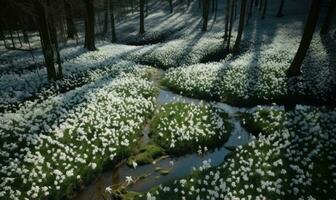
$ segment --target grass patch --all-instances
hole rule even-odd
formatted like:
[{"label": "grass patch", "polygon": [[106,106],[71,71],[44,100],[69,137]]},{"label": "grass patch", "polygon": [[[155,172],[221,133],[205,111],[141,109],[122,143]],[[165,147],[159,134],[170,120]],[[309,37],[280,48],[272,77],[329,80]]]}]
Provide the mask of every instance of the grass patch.
[{"label": "grass patch", "polygon": [[134,162],[140,165],[149,164],[151,163],[157,158],[164,155],[165,154],[164,150],[160,147],[154,144],[149,144],[145,146],[141,148],[140,148],[139,152],[129,158],[127,162],[127,165],[131,167],[133,166],[133,162]]},{"label": "grass patch", "polygon": [[216,147],[225,143],[233,127],[227,120],[228,116],[224,113],[214,108],[207,105],[197,105],[182,103],[171,103],[161,107],[154,117],[151,123],[151,131],[150,136],[154,142],[166,150],[167,153],[178,155],[191,152],[196,152],[201,147]]}]

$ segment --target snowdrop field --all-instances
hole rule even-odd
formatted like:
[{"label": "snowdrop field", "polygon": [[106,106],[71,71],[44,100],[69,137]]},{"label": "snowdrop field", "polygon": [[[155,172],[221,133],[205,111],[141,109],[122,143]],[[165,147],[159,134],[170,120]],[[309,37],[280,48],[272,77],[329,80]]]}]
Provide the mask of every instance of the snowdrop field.
[{"label": "snowdrop field", "polygon": [[336,2],[329,0],[187,0],[128,0],[65,0],[46,3],[40,0],[18,1],[3,0],[0,4],[0,104],[0,200],[184,200],[259,199],[336,199],[336,9]]}]

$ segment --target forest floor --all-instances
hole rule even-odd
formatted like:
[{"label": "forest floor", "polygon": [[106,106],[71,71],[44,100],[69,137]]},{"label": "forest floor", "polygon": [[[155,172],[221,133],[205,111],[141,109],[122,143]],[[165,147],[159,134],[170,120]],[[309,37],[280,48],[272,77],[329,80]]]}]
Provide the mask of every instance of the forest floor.
[{"label": "forest floor", "polygon": [[[160,9],[146,18],[147,33],[141,37],[137,35],[137,15],[128,16],[126,23],[117,24],[117,33],[129,33],[120,36],[118,44],[110,44],[106,41],[97,42],[98,51],[88,52],[74,43],[66,44],[61,51],[63,60],[64,80],[48,82],[41,52],[35,50],[33,59],[28,52],[1,51],[0,84],[0,147],[0,173],[1,199],[48,199],[75,198],[80,200],[117,198],[134,199],[264,199],[277,199],[302,198],[331,199],[335,197],[336,177],[336,111],[335,107],[336,97],[336,41],[333,34],[323,36],[315,35],[303,65],[303,74],[292,83],[287,81],[285,72],[294,56],[301,38],[307,5],[300,1],[288,3],[285,8],[287,14],[281,18],[276,18],[270,14],[265,20],[260,20],[257,13],[246,27],[242,46],[239,52],[225,54],[223,42],[223,8],[220,3],[217,19],[211,18],[208,32],[200,33],[200,14],[195,2],[184,15],[185,7],[178,7],[172,15]],[[284,112],[284,104],[293,99],[300,102],[295,111]],[[270,5],[269,13],[275,13],[277,6]]]}]

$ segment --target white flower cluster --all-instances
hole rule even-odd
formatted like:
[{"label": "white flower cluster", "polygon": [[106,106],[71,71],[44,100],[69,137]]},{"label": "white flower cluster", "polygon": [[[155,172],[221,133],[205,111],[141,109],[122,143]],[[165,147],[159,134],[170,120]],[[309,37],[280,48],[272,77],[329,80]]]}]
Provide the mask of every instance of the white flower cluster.
[{"label": "white flower cluster", "polygon": [[[279,113],[279,117],[275,116],[271,119],[263,119],[266,121],[277,121],[284,125],[272,130],[272,134],[264,135],[260,135],[258,139],[249,143],[248,145],[238,147],[234,153],[225,161],[223,165],[200,172],[195,172],[191,176],[175,182],[172,184],[161,185],[146,196],[157,199],[163,199],[168,196],[173,199],[274,199],[272,198],[283,199],[291,198],[300,199],[330,199],[334,198],[334,194],[336,179],[335,169],[336,147],[336,109],[330,110],[305,107],[293,112],[284,114],[280,112],[274,112],[273,115]],[[255,117],[261,116],[256,113]],[[256,110],[257,113],[262,110]]]},{"label": "white flower cluster", "polygon": [[150,82],[131,74],[124,74],[115,79],[108,78],[49,99],[29,108],[25,107],[14,113],[1,114],[0,119],[2,125],[0,129],[0,175],[1,199],[39,199],[51,196],[60,196],[65,195],[64,191],[90,178],[93,172],[101,170],[104,164],[126,154],[129,148],[139,136],[146,119],[154,110],[155,90]]},{"label": "white flower cluster", "polygon": [[222,48],[222,39],[220,35],[216,35],[214,36],[209,34],[205,36],[200,36],[197,39],[188,37],[180,39],[173,40],[163,44],[156,44],[133,53],[128,56],[129,60],[137,61],[145,64],[149,64],[157,67],[165,69],[185,65],[195,64],[199,62],[205,57],[211,53],[215,53]]},{"label": "white flower cluster", "polygon": [[222,144],[228,137],[230,130],[232,127],[226,120],[219,115],[219,111],[206,104],[194,105],[196,104],[177,103],[167,104],[163,106],[158,110],[158,114],[154,117],[151,129],[153,133],[151,136],[159,145],[171,152],[180,154],[185,152],[192,151],[196,152],[200,146],[209,146],[220,143]]},{"label": "white flower cluster", "polygon": [[[135,47],[130,47],[118,45],[110,45],[106,46],[103,46],[99,51],[89,52],[83,54],[73,59],[66,61],[63,65],[63,72],[65,79],[51,83],[47,80],[46,69],[44,68],[22,74],[12,73],[1,75],[0,84],[0,90],[2,91],[0,95],[0,109],[9,109],[6,107],[10,107],[10,104],[17,104],[26,99],[34,97],[41,98],[47,96],[58,94],[62,90],[66,91],[74,87],[78,87],[98,79],[108,74],[117,74],[124,70],[128,70],[136,65],[133,62],[120,60],[125,52],[133,50]],[[112,55],[110,51],[114,52]]]}]

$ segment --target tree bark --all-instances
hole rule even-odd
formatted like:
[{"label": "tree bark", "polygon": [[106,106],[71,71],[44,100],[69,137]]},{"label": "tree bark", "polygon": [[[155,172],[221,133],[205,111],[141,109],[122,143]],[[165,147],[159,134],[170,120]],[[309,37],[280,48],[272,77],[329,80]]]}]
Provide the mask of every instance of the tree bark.
[{"label": "tree bark", "polygon": [[230,8],[230,0],[226,0],[226,7],[225,22],[225,28],[224,39],[225,41],[228,37],[228,32],[229,20],[230,14],[229,16]]},{"label": "tree bark", "polygon": [[301,74],[301,66],[303,62],[305,56],[310,45],[314,32],[316,25],[318,21],[321,3],[320,0],[312,0],[310,11],[308,17],[306,24],[301,42],[297,52],[288,70],[286,71],[287,77],[292,77],[297,76]]},{"label": "tree bark", "polygon": [[233,48],[234,50],[238,50],[239,49],[241,40],[244,27],[245,19],[246,8],[247,0],[241,0],[240,18],[239,23],[238,32],[236,40]]},{"label": "tree bark", "polygon": [[203,0],[203,22],[202,31],[205,31],[203,32],[207,31],[208,20],[209,14],[209,2],[210,4],[209,0]]},{"label": "tree bark", "polygon": [[264,0],[264,4],[263,11],[261,19],[265,19],[265,16],[267,8],[268,0]]},{"label": "tree bark", "polygon": [[327,15],[324,20],[320,33],[323,34],[327,34],[330,27],[330,24],[332,20],[333,16],[335,13],[336,4],[336,0],[331,0],[330,6],[328,8]]},{"label": "tree bark", "polygon": [[173,13],[173,0],[169,0],[170,12],[171,13]]},{"label": "tree bark", "polygon": [[114,43],[117,41],[115,26],[114,10],[114,4],[113,0],[110,0],[110,13],[111,29],[111,42]]},{"label": "tree bark", "polygon": [[250,19],[252,16],[253,10],[254,0],[251,0],[250,2],[250,6],[248,10],[248,14],[246,22],[246,24],[248,24]]},{"label": "tree bark", "polygon": [[283,17],[284,16],[283,13],[283,9],[285,1],[286,0],[281,0],[280,6],[277,14],[276,17]]},{"label": "tree bark", "polygon": [[259,1],[260,0],[255,0],[255,7],[258,7]]},{"label": "tree bark", "polygon": [[214,19],[216,22],[217,18],[217,14],[218,4],[218,0],[215,0],[215,12],[214,10],[215,14]]},{"label": "tree bark", "polygon": [[95,43],[95,20],[94,7],[93,0],[84,0],[86,9],[85,28],[85,38],[84,47],[91,51],[92,51],[96,50]]},{"label": "tree bark", "polygon": [[145,7],[146,13],[146,18],[148,16],[149,12],[149,8],[148,1],[150,0],[146,0],[146,9]]},{"label": "tree bark", "polygon": [[227,51],[231,50],[230,49],[231,36],[232,32],[233,23],[234,13],[234,1],[236,0],[232,0],[230,1],[231,3],[231,7],[230,16],[229,29],[229,33],[227,43]]},{"label": "tree bark", "polygon": [[34,0],[34,6],[37,12],[39,23],[39,29],[41,41],[41,44],[45,60],[46,68],[47,66],[47,71],[48,79],[51,80],[56,80],[57,76],[55,67],[54,62],[54,52],[52,42],[51,34],[49,28],[47,16],[45,6],[42,2],[36,0],[35,2]]},{"label": "tree bark", "polygon": [[103,29],[102,33],[105,35],[107,33],[108,29],[108,11],[109,5],[107,4],[109,4],[108,0],[104,0],[104,22]]},{"label": "tree bark", "polygon": [[66,20],[67,30],[67,35],[68,39],[75,39],[75,38],[77,35],[77,30],[73,21],[72,11],[71,4],[68,0],[64,0],[64,4]]},{"label": "tree bark", "polygon": [[50,18],[49,29],[51,34],[52,43],[54,44],[54,48],[56,55],[56,61],[58,66],[57,75],[57,79],[59,79],[63,78],[62,65],[61,57],[60,56],[60,52],[58,44],[58,39],[57,34],[55,21],[53,16],[50,13]]},{"label": "tree bark", "polygon": [[140,6],[139,4],[140,8],[140,29],[139,33],[142,34],[146,33],[145,32],[144,23],[144,12],[145,0],[140,0]]}]

